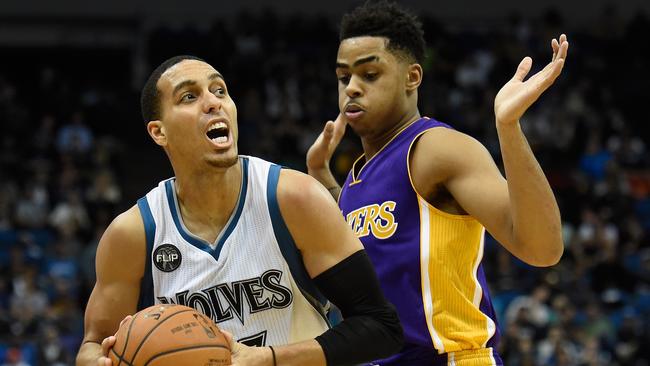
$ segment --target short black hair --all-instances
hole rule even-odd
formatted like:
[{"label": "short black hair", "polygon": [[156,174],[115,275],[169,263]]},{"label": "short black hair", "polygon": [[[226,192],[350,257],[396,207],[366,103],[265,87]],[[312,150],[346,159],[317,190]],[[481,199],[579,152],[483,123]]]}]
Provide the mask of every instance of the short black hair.
[{"label": "short black hair", "polygon": [[159,91],[157,87],[158,82],[163,73],[173,66],[185,60],[195,60],[205,62],[207,62],[199,57],[188,55],[180,55],[169,58],[161,64],[152,72],[144,86],[141,93],[141,111],[145,124],[150,121],[160,119],[161,115]]},{"label": "short black hair", "polygon": [[388,39],[387,50],[396,51],[407,57],[411,61],[423,64],[425,55],[425,44],[422,24],[416,16],[393,2],[383,0],[375,2],[369,1],[344,15],[341,22],[340,41],[350,38],[364,36],[384,37]]}]

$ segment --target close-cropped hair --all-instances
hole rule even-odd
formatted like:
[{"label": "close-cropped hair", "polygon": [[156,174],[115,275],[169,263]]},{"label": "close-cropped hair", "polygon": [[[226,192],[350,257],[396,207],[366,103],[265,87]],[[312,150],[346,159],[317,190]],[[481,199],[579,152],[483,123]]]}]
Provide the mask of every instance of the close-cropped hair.
[{"label": "close-cropped hair", "polygon": [[144,86],[141,93],[141,111],[145,124],[153,120],[159,120],[161,117],[160,95],[157,84],[161,76],[171,67],[185,60],[195,60],[205,62],[204,60],[198,57],[189,55],[180,55],[169,58],[160,65],[152,72]]},{"label": "close-cropped hair", "polygon": [[350,38],[366,36],[383,37],[388,40],[386,49],[406,58],[410,62],[423,63],[425,55],[425,44],[422,24],[416,16],[400,6],[396,3],[384,0],[379,1],[369,1],[344,15],[341,22],[340,33],[340,41]]}]

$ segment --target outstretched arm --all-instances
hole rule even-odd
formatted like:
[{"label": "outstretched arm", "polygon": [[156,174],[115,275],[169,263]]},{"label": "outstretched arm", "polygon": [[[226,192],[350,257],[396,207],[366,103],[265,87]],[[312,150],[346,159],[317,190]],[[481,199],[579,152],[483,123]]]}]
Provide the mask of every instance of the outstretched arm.
[{"label": "outstretched arm", "polygon": [[557,263],[562,255],[563,249],[560,212],[551,188],[522,131],[519,122],[522,115],[556,79],[563,69],[569,45],[565,34],[551,41],[553,52],[552,60],[544,69],[524,81],[532,66],[532,60],[529,56],[522,60],[513,78],[500,90],[495,99],[495,111],[497,131],[508,185],[512,223],[512,235],[515,242],[526,242],[535,264],[550,265]]},{"label": "outstretched arm", "polygon": [[503,178],[487,150],[476,140],[464,134],[445,128],[437,128],[427,132],[416,142],[410,161],[413,183],[420,194],[427,198],[440,187],[444,187],[453,197],[463,210],[478,220],[510,252],[527,263],[538,266],[549,266],[558,262],[563,252],[560,215],[557,203],[546,177],[529,146],[519,124],[520,117],[554,81],[562,70],[568,47],[566,36],[562,35],[560,41],[552,40],[553,59],[544,69],[527,80],[523,81],[530,69],[532,61],[528,56],[521,63],[515,75],[499,92],[495,101],[496,122],[507,181]]}]

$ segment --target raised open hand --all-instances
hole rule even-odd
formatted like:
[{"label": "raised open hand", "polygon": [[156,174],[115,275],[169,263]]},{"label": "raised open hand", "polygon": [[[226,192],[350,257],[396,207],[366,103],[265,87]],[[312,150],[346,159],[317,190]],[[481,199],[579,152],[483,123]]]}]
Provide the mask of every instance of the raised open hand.
[{"label": "raised open hand", "polygon": [[325,126],[322,133],[318,137],[309,149],[306,157],[308,169],[312,172],[329,168],[329,162],[335,150],[345,133],[346,125],[340,114],[335,121],[328,121]]},{"label": "raised open hand", "polygon": [[554,81],[560,75],[566,59],[569,45],[566,35],[562,34],[558,40],[554,39],[550,42],[553,50],[553,56],[551,62],[543,69],[525,81],[524,79],[530,71],[532,66],[532,59],[526,56],[520,63],[512,79],[505,84],[497,94],[494,104],[495,114],[496,120],[498,124],[503,124],[516,123],[525,112]]}]

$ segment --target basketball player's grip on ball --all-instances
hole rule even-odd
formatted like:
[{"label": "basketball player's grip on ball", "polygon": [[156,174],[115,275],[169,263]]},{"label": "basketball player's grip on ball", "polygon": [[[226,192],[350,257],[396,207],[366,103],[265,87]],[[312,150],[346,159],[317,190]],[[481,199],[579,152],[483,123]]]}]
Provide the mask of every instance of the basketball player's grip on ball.
[{"label": "basketball player's grip on ball", "polygon": [[[187,365],[222,366],[231,365],[231,348],[229,341],[211,319],[191,308],[179,305],[167,305],[161,304],[152,306],[124,319],[121,323],[114,339],[108,338],[102,343],[102,349],[111,361],[112,366],[164,366]],[[102,358],[99,363],[104,366],[107,362]]]}]

